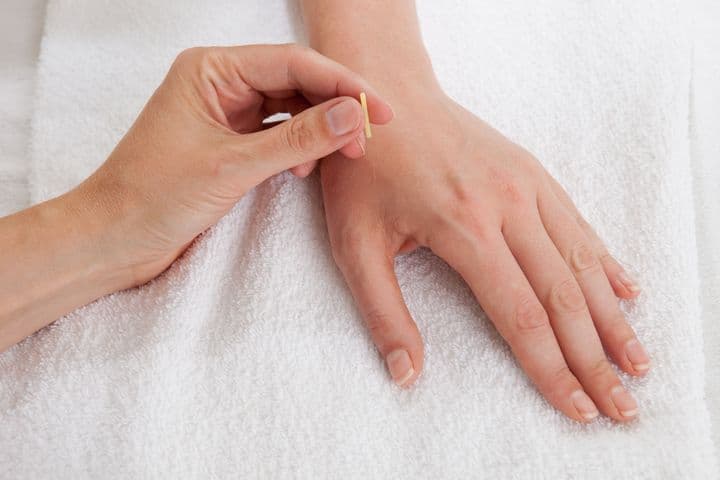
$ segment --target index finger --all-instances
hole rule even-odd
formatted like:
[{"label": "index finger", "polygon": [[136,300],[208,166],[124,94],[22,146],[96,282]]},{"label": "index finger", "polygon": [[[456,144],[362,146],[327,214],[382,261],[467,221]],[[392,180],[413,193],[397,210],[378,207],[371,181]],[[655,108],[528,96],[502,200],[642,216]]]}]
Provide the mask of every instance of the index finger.
[{"label": "index finger", "polygon": [[329,99],[341,96],[359,97],[361,92],[366,92],[370,121],[375,124],[384,124],[390,121],[394,115],[392,109],[363,78],[346,67],[309,48],[293,44],[284,45],[253,45],[233,47],[225,47],[221,49],[237,73],[247,85],[258,91],[298,90],[314,103],[320,103]]}]

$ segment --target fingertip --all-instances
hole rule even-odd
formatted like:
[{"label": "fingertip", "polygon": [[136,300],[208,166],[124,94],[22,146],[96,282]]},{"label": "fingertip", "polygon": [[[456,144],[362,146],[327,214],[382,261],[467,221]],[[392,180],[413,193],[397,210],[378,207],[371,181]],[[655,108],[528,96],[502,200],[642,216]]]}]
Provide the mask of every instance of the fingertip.
[{"label": "fingertip", "polygon": [[397,348],[388,353],[385,358],[386,365],[394,383],[399,387],[404,388],[408,388],[414,384],[420,373],[422,366],[422,362],[412,358],[408,350],[401,348]]},{"label": "fingertip", "polygon": [[295,167],[294,167],[289,170],[292,175],[299,178],[303,178],[304,177],[303,172],[303,168],[302,170],[301,166],[297,166]]},{"label": "fingertip", "polygon": [[352,159],[356,159],[364,157],[366,152],[365,149],[366,141],[364,135],[360,134],[350,142],[341,148],[340,151],[345,157]]},{"label": "fingertip", "polygon": [[415,384],[423,369],[424,365],[424,346],[420,334],[415,327],[410,330],[396,331],[394,342],[390,337],[380,338],[376,339],[378,347],[381,352],[385,352],[384,356],[387,369],[394,383],[401,388],[408,388]]},{"label": "fingertip", "polygon": [[395,113],[390,104],[382,100],[378,99],[376,103],[369,105],[369,115],[371,123],[377,125],[383,125],[389,123],[395,117]]},{"label": "fingertip", "polygon": [[300,165],[296,166],[290,169],[290,172],[295,176],[299,178],[305,178],[311,174],[317,164],[317,161],[313,161]]},{"label": "fingertip", "polygon": [[623,370],[632,375],[637,376],[643,376],[650,370],[650,358],[642,345],[635,337],[627,342],[624,349],[627,362]]},{"label": "fingertip", "polygon": [[631,300],[637,298],[641,292],[640,288],[636,284],[632,287],[628,287],[627,284],[616,275],[611,281],[611,285],[616,296],[619,298],[626,300]]},{"label": "fingertip", "polygon": [[331,133],[335,138],[342,137],[346,137],[351,133],[359,131],[364,126],[364,114],[359,101],[351,97],[340,97],[325,103],[324,108],[326,109],[325,116],[328,128]]},{"label": "fingertip", "polygon": [[590,398],[581,388],[573,392],[570,397],[575,411],[570,410],[571,414],[565,413],[571,418],[583,423],[589,423],[594,421],[599,416],[599,412],[594,402]]},{"label": "fingertip", "polygon": [[634,299],[641,293],[641,289],[637,281],[628,274],[626,270],[612,255],[606,253],[600,256],[602,266],[614,292],[617,297],[626,300]]},{"label": "fingertip", "polygon": [[624,286],[615,282],[612,282],[612,286],[614,294],[618,299],[625,300],[631,300],[637,296],[637,294],[633,294],[627,291]]},{"label": "fingertip", "polygon": [[621,385],[616,385],[611,389],[610,394],[611,400],[616,412],[612,412],[611,417],[618,421],[625,423],[632,421],[636,418],[639,412],[638,405],[633,396]]},{"label": "fingertip", "polygon": [[628,300],[638,297],[641,292],[641,289],[638,283],[616,262],[612,269],[613,273],[608,273],[608,277],[611,278],[611,285],[617,297]]},{"label": "fingertip", "polygon": [[371,124],[380,125],[388,123],[395,117],[395,113],[391,105],[371,89],[366,91],[367,98],[369,119]]}]

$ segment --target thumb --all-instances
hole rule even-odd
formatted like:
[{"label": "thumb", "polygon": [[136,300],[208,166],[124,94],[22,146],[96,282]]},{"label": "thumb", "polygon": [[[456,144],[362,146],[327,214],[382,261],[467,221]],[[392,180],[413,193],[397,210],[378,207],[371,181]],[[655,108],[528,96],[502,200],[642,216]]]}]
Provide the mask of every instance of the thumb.
[{"label": "thumb", "polygon": [[262,161],[262,170],[270,176],[296,166],[320,159],[340,149],[354,140],[362,132],[364,116],[360,103],[351,97],[340,97],[307,109],[301,113],[278,125],[269,129],[242,136],[242,141],[248,141],[252,156]]},{"label": "thumb", "polygon": [[356,302],[374,343],[384,359],[393,381],[402,388],[413,384],[422,370],[424,357],[422,337],[406,306],[394,270],[394,261],[383,253],[382,245],[372,246],[360,241],[364,246],[354,245],[350,250],[333,245],[334,255]]}]

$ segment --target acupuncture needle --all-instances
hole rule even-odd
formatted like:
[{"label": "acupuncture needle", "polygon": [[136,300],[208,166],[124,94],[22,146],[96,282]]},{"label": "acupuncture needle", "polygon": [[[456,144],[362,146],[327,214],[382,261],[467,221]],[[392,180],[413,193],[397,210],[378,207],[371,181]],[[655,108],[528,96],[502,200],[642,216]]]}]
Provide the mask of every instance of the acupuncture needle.
[{"label": "acupuncture needle", "polygon": [[372,133],[370,125],[369,115],[368,111],[367,98],[365,92],[360,92],[360,102],[364,113],[365,123],[364,129],[365,135],[368,139],[372,137]]}]

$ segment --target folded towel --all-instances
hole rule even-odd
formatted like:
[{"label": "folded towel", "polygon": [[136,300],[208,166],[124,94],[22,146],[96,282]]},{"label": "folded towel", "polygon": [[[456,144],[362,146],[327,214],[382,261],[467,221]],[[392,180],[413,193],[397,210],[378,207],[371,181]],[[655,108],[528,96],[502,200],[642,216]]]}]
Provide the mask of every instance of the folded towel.
[{"label": "folded towel", "polygon": [[[419,2],[423,30],[441,82],[453,97],[535,153],[563,185],[617,256],[632,265],[645,291],[640,299],[623,307],[655,362],[647,379],[625,379],[641,405],[640,420],[624,427],[603,418],[589,427],[573,423],[554,411],[533,388],[457,274],[425,249],[396,260],[403,292],[428,348],[425,371],[417,387],[405,392],[393,387],[330,255],[317,179],[298,180],[285,173],[259,186],[162,276],[144,287],[111,295],[68,316],[0,356],[0,470],[9,478],[196,478],[219,477],[282,478],[718,478],[704,393],[704,358],[688,130],[691,69],[691,19],[679,0],[620,2],[555,0],[538,4],[524,0]],[[36,202],[70,189],[100,164],[131,123],[180,48],[201,44],[235,44],[303,40],[294,0],[218,0],[199,7],[195,1],[50,0],[40,62],[32,145],[31,195]]]},{"label": "folded towel", "polygon": [[706,394],[713,426],[716,455],[720,454],[720,376],[716,375],[720,367],[720,329],[717,322],[720,316],[720,219],[720,145],[718,130],[720,123],[720,69],[720,3],[710,0],[694,0],[695,8],[700,14],[695,16],[692,29],[695,37],[693,52],[692,81],[690,87],[690,134],[696,217],[696,229],[699,261],[700,285],[700,296],[705,328],[704,332],[706,365]]}]

